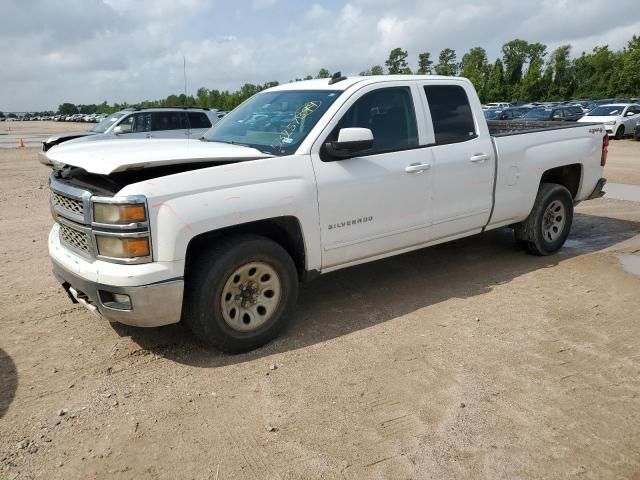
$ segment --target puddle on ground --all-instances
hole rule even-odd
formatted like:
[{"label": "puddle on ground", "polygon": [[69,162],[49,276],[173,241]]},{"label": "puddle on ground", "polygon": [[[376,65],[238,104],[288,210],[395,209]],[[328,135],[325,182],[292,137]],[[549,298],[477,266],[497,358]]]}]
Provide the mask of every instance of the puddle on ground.
[{"label": "puddle on ground", "polygon": [[617,257],[618,258],[624,270],[630,273],[640,277],[640,256],[636,255],[622,255]]}]

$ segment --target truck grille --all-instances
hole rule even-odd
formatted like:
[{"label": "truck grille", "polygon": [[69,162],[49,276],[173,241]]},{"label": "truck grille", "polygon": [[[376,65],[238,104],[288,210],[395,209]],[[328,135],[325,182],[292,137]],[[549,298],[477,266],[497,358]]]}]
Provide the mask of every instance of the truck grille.
[{"label": "truck grille", "polygon": [[75,249],[83,252],[90,255],[90,242],[88,234],[70,227],[64,224],[60,224],[60,238],[62,242]]},{"label": "truck grille", "polygon": [[54,205],[69,212],[79,215],[84,215],[84,206],[83,201],[64,196],[52,190],[52,201]]}]

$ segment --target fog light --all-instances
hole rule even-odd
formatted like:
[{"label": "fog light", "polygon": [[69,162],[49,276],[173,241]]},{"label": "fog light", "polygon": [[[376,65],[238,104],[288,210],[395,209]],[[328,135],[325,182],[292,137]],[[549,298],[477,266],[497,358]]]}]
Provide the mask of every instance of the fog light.
[{"label": "fog light", "polygon": [[99,290],[99,294],[102,304],[106,307],[114,309],[123,310],[131,310],[132,308],[131,300],[129,295],[110,292]]}]

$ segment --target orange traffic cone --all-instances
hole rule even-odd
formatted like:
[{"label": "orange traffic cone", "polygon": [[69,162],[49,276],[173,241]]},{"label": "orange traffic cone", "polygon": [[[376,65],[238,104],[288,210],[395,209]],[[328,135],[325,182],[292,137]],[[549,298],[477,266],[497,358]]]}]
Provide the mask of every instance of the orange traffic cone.
[{"label": "orange traffic cone", "polygon": [[25,148],[24,142],[22,138],[20,138],[18,144],[18,148]]}]

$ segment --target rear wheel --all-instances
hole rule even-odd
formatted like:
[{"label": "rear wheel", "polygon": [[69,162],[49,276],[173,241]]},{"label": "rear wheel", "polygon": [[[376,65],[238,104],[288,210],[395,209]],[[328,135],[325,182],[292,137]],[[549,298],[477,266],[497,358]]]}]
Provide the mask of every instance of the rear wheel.
[{"label": "rear wheel", "polygon": [[616,131],[615,138],[616,140],[620,140],[623,139],[625,130],[624,126],[620,126]]},{"label": "rear wheel", "polygon": [[224,239],[217,245],[201,255],[189,276],[185,296],[184,319],[197,337],[207,344],[228,353],[238,353],[257,348],[275,338],[286,324],[289,312],[293,307],[297,298],[298,280],[295,266],[289,254],[278,244],[266,238],[254,235],[243,235]]},{"label": "rear wheel", "polygon": [[561,185],[549,183],[543,183],[539,189],[533,209],[526,220],[516,225],[514,232],[518,245],[534,255],[549,255],[558,251],[564,244],[569,234],[573,217],[573,199],[567,188]]}]

